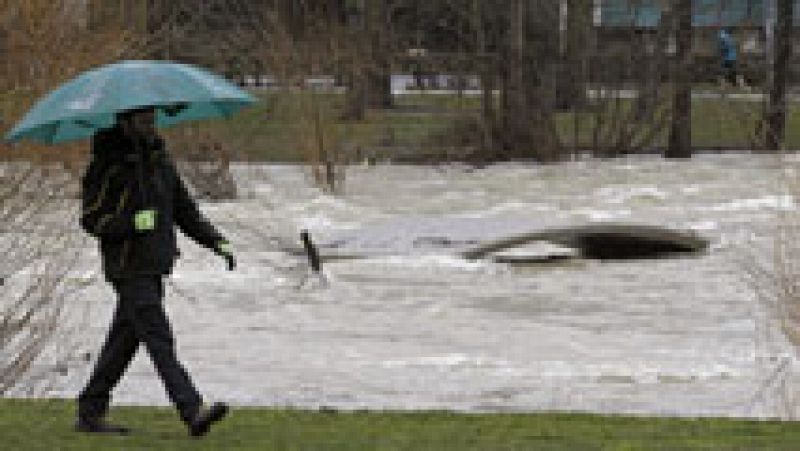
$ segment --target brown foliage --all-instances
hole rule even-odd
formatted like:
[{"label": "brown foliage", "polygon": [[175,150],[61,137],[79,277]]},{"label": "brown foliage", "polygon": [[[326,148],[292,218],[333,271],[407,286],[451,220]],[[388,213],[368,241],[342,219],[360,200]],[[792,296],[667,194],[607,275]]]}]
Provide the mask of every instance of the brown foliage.
[{"label": "brown foliage", "polygon": [[[90,68],[118,59],[136,38],[129,30],[108,26],[91,30],[86,27],[84,18],[73,0],[34,0],[26,1],[4,0],[0,5],[0,47],[3,51],[4,61],[0,68],[0,130],[5,133],[27,112],[37,99],[63,82]],[[15,157],[38,161],[49,159],[65,160],[79,158],[85,153],[85,144],[77,144],[65,147],[55,151],[35,144],[25,143],[12,146],[0,144],[0,150],[6,158]]]}]

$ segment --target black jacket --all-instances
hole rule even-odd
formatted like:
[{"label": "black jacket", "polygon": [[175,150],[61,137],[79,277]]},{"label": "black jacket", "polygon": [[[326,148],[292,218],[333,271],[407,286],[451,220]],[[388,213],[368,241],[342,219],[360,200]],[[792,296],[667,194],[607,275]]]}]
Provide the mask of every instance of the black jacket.
[{"label": "black jacket", "polygon": [[[81,227],[99,240],[104,272],[109,279],[146,275],[170,274],[178,255],[174,225],[199,244],[211,249],[224,238],[201,214],[196,203],[192,200],[173,163],[165,151],[163,141],[155,136],[148,142],[134,142],[126,136],[116,127],[96,133],[92,142],[92,159],[82,181],[82,204]],[[134,226],[134,213],[144,209],[157,209],[157,223],[154,231],[136,232]]]}]

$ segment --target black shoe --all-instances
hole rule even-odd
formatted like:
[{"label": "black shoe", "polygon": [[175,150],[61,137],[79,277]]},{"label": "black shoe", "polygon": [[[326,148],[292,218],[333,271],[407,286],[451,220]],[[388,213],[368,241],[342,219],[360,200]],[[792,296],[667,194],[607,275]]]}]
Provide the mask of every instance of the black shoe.
[{"label": "black shoe", "polygon": [[201,409],[189,423],[189,432],[192,437],[199,437],[205,435],[209,430],[212,424],[221,420],[227,413],[229,409],[225,403],[214,403],[209,409]]},{"label": "black shoe", "polygon": [[127,435],[131,433],[130,429],[122,426],[112,425],[105,422],[105,420],[98,418],[87,418],[79,417],[75,425],[76,432],[91,433],[106,434]]}]

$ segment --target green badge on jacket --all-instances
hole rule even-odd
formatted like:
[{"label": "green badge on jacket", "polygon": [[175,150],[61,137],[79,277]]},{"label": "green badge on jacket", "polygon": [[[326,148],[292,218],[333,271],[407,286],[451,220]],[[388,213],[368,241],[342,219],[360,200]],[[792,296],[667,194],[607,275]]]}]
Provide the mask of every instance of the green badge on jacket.
[{"label": "green badge on jacket", "polygon": [[134,219],[134,225],[137,232],[151,231],[155,229],[157,220],[157,210],[141,210],[135,214]]}]

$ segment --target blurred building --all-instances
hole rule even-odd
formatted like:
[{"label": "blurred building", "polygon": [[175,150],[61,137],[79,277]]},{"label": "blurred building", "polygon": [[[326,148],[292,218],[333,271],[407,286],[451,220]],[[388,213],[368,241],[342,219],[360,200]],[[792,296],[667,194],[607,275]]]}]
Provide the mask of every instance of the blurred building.
[{"label": "blurred building", "polygon": [[[738,45],[740,67],[750,81],[757,83],[764,79],[767,47],[766,23],[769,0],[692,0],[693,43],[692,49],[695,65],[695,79],[699,81],[710,81],[719,74],[718,33],[722,26],[731,30]],[[664,27],[662,21],[666,17],[665,2],[658,0],[594,0],[593,18],[596,47],[593,52],[597,58],[610,59],[618,58],[617,66],[625,68],[624,61],[618,60],[633,52],[637,54],[647,54],[658,50],[658,30]],[[800,27],[800,0],[795,0],[794,13],[794,27]],[[674,38],[670,35],[666,42],[666,54],[674,52]],[[795,40],[798,41],[799,33],[795,33]]]},{"label": "blurred building", "polygon": [[[764,21],[765,0],[693,0],[693,25],[697,28],[727,26],[731,27],[746,26],[760,26]],[[624,26],[653,27],[658,26],[661,19],[664,7],[664,2],[659,0],[601,0],[599,8],[599,21],[601,26]]]}]

